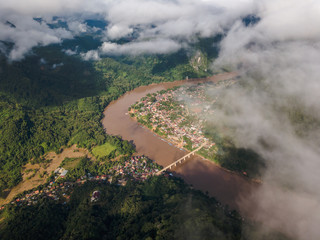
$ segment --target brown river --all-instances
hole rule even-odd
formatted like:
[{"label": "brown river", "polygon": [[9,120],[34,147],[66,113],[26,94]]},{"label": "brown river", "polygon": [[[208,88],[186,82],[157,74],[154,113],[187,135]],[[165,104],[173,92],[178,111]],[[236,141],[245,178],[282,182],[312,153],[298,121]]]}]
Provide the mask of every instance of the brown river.
[{"label": "brown river", "polygon": [[[132,142],[136,146],[137,154],[145,155],[154,160],[164,167],[184,156],[187,152],[176,147],[165,141],[148,129],[142,126],[128,116],[128,108],[137,101],[149,93],[154,93],[158,91],[186,84],[198,83],[205,81],[211,81],[215,82],[221,80],[226,80],[237,75],[233,73],[227,73],[216,75],[207,79],[193,80],[185,80],[166,83],[155,84],[139,87],[125,94],[117,100],[110,103],[104,111],[104,116],[102,123],[107,133],[113,135],[119,135],[124,139]],[[174,174],[184,179],[188,184],[192,184],[194,188],[207,192],[221,202],[228,205],[232,208],[239,209],[239,201],[247,196],[255,185],[243,177],[225,170],[217,166],[213,163],[195,155],[183,163],[177,166],[174,170]]]}]

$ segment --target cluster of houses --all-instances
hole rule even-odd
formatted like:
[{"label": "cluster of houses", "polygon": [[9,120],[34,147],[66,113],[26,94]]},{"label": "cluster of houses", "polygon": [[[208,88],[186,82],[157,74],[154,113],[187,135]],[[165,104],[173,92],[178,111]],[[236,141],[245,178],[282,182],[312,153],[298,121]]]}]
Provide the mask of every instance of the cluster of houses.
[{"label": "cluster of houses", "polygon": [[[31,190],[24,194],[23,196],[17,197],[12,201],[9,203],[12,205],[16,204],[15,205],[19,206],[24,205],[32,205],[38,203],[39,200],[45,198],[49,198],[58,201],[65,202],[70,198],[70,194],[72,193],[75,183],[69,182],[63,182],[59,183],[51,182],[47,184],[42,186],[42,189]],[[0,206],[0,210],[1,210],[6,206]]]},{"label": "cluster of houses", "polygon": [[204,143],[206,144],[201,151],[205,151],[204,156],[212,156],[216,153],[217,149],[214,142],[211,141],[204,136],[203,130],[207,119],[214,114],[214,106],[220,94],[223,89],[237,82],[234,78],[226,81],[221,81],[217,83],[206,83],[195,85],[190,85],[159,92],[145,97],[130,107],[130,115],[135,117],[141,123],[146,125],[154,131],[168,139],[170,144],[172,143],[179,147],[186,147],[190,150],[190,141],[192,144],[191,148],[195,149]]},{"label": "cluster of houses", "polygon": [[57,178],[59,177],[64,178],[68,172],[68,170],[63,169],[65,168],[59,167],[53,172],[55,173]]},{"label": "cluster of houses", "polygon": [[[128,160],[110,169],[108,173],[103,175],[94,176],[89,173],[79,178],[74,182],[69,182],[64,179],[68,171],[59,167],[54,172],[54,180],[35,189],[28,191],[22,196],[17,197],[9,204],[18,206],[27,205],[33,205],[39,202],[40,199],[49,198],[65,204],[70,198],[74,187],[83,184],[88,181],[96,181],[100,183],[115,183],[119,185],[126,185],[128,178],[139,181],[143,181],[157,172],[161,169],[161,167],[145,156],[133,156]],[[100,193],[94,192],[91,198],[91,203],[96,201],[100,198]],[[0,206],[0,210],[4,209],[5,205]]]},{"label": "cluster of houses", "polygon": [[91,202],[95,202],[99,200],[101,193],[100,195],[100,191],[97,190],[93,192],[91,198]]},{"label": "cluster of houses", "polygon": [[158,172],[161,168],[160,166],[151,160],[144,156],[132,156],[130,160],[125,161],[123,165],[118,165],[112,168],[111,171],[115,175],[125,176],[129,176],[136,180],[141,181],[145,181],[148,177],[153,175]]},{"label": "cluster of houses", "polygon": [[[151,116],[148,120],[151,125],[153,130],[159,129],[172,142],[176,145],[184,146],[188,144],[185,140],[186,136],[192,143],[192,147],[195,148],[199,147],[204,142],[208,142],[208,148],[213,145],[204,136],[202,131],[204,123],[205,123],[204,118],[199,118],[199,114],[206,112],[207,114],[214,113],[210,106],[211,106],[212,102],[208,103],[204,93],[205,88],[200,86],[201,87],[196,87],[194,91],[187,91],[187,87],[182,87],[175,90],[169,90],[163,93],[156,94],[143,99],[131,108],[131,113],[133,113],[138,120],[147,116]],[[136,105],[141,107],[137,109]]]}]

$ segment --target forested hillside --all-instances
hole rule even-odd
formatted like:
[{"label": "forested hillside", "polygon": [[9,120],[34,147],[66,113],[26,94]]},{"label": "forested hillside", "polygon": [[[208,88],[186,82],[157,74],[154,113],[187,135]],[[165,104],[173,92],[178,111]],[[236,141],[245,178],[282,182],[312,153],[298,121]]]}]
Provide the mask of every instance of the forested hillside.
[{"label": "forested hillside", "polygon": [[[139,86],[156,82],[178,80],[187,77],[202,77],[210,74],[202,70],[193,68],[190,64],[187,52],[183,51],[169,55],[151,55],[135,57],[108,57],[96,62],[83,61],[79,56],[68,56],[62,51],[68,41],[61,46],[55,45],[33,49],[34,54],[18,62],[8,62],[4,56],[0,56],[0,132],[1,136],[0,143],[0,191],[15,186],[21,179],[20,167],[29,161],[36,163],[41,161],[41,155],[49,151],[58,151],[62,146],[74,144],[88,148],[105,143],[105,134],[100,123],[103,109],[108,103],[127,91]],[[90,43],[97,44],[91,39],[79,39],[75,39],[86,49],[90,49]]]},{"label": "forested hillside", "polygon": [[[3,197],[22,180],[21,169],[26,163],[40,163],[45,160],[42,155],[50,151],[61,152],[61,147],[76,144],[92,151],[96,145],[111,144],[118,151],[124,151],[130,155],[134,151],[130,143],[106,135],[100,122],[103,110],[109,103],[126,92],[139,86],[153,83],[208,76],[212,74],[208,69],[209,62],[217,53],[215,47],[205,53],[205,49],[218,39],[204,39],[194,46],[197,51],[191,53],[184,50],[168,55],[157,55],[105,57],[98,61],[83,61],[78,55],[68,56],[61,49],[71,42],[66,41],[62,46],[54,45],[34,49],[34,54],[19,62],[8,62],[4,56],[0,57],[0,189]],[[1,239],[40,239],[198,239],[245,239],[256,230],[256,226],[244,222],[237,212],[222,207],[220,203],[198,191],[191,190],[182,180],[162,177],[153,177],[144,183],[130,182],[124,187],[113,184],[109,185],[89,182],[74,189],[69,202],[62,204],[43,198],[36,205],[26,206],[12,205],[4,208],[0,217],[0,233]],[[230,155],[221,155],[227,167],[236,169],[253,166],[250,161],[255,161],[254,153],[231,148],[227,145],[223,145],[227,151],[232,150]],[[95,43],[91,38],[79,39],[74,40],[84,45],[83,49],[90,50]],[[97,203],[91,203],[89,199],[93,190],[99,190],[103,197]],[[93,172],[99,168],[99,162],[84,167]],[[75,173],[74,178],[79,178],[78,169],[69,173]],[[272,235],[272,239],[283,239],[282,236]],[[220,144],[228,144],[225,140]]]},{"label": "forested hillside", "polygon": [[[88,182],[75,188],[68,203],[63,204],[44,198],[34,205],[28,206],[11,206],[5,209],[0,216],[6,218],[0,222],[0,237],[5,240],[26,239],[44,239],[48,240],[61,239],[150,239],[178,239],[221,240],[225,239],[236,240],[244,240],[248,239],[265,240],[269,239],[280,240],[288,240],[282,234],[275,232],[262,232],[259,225],[243,218],[235,211],[223,206],[213,198],[211,198],[200,191],[193,190],[180,179],[160,176],[150,178],[143,183],[130,181],[124,186],[94,182]],[[96,201],[90,200],[94,191],[99,191],[101,197]]]},{"label": "forested hillside", "polygon": [[[192,190],[179,179],[169,179],[161,176],[152,178],[142,184],[130,182],[124,187],[113,185],[103,185],[95,183],[88,183],[75,189],[69,203],[65,205],[57,204],[52,201],[44,200],[34,206],[12,207],[6,210],[9,217],[2,224],[1,239],[34,239],[36,235],[38,239],[220,239],[242,239],[242,220],[236,212],[225,209],[215,200],[198,191]],[[90,196],[94,190],[98,190],[102,193],[100,199],[92,204]]]}]

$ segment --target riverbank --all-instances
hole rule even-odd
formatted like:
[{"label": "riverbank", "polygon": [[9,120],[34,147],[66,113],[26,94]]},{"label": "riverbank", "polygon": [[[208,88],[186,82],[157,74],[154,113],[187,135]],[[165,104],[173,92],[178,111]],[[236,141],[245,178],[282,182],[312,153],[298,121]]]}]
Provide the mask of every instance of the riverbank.
[{"label": "riverbank", "polygon": [[[215,164],[223,169],[256,182],[260,182],[260,180],[253,177],[252,171],[248,171],[245,165],[238,167],[235,165],[223,165],[227,155],[229,159],[235,159],[237,155],[230,155],[222,146],[224,145],[219,137],[219,132],[208,134],[210,130],[207,124],[207,119],[212,118],[216,109],[215,105],[220,93],[222,94],[225,89],[236,83],[235,79],[225,80],[217,83],[206,83],[183,86],[161,91],[153,94],[149,94],[138,101],[129,107],[128,112],[129,116],[140,125],[148,129],[156,135],[162,140],[167,142],[182,150],[192,151],[201,145],[202,149],[196,153],[198,156]],[[211,92],[218,89],[216,95],[207,95],[208,88]],[[240,164],[246,160],[238,159]],[[224,156],[220,156],[222,152],[224,152]],[[223,159],[221,162],[219,159]]]},{"label": "riverbank", "polygon": [[[261,184],[262,182],[260,179],[250,178],[243,175],[237,172],[233,171],[230,170],[223,167],[218,163],[212,160],[208,159],[201,155],[196,152],[195,155],[200,158],[204,161],[208,161],[209,163],[213,164],[217,167],[231,174],[233,174],[243,178],[246,180],[251,181],[254,183]],[[154,131],[154,129],[151,129],[144,125],[138,122],[136,117],[132,117],[130,118],[143,128],[146,129],[148,129],[150,131],[160,139],[163,141],[167,142],[170,146],[174,146],[176,148],[180,150],[185,151],[185,155],[186,155],[191,152],[191,151],[182,146],[180,146],[176,145],[176,142],[174,142],[167,138],[165,138]],[[179,167],[181,165],[177,165],[177,166],[172,168],[173,171],[176,171]],[[162,166],[165,167],[167,166]]]},{"label": "riverbank", "polygon": [[[110,103],[104,111],[104,118],[101,120],[105,130],[108,134],[121,136],[125,140],[131,141],[136,146],[137,154],[144,155],[156,161],[159,165],[166,166],[172,163],[186,154],[185,150],[181,150],[172,145],[162,140],[147,128],[141,126],[128,115],[128,108],[137,101],[148,94],[156,93],[158,91],[189,83],[197,83],[197,81],[183,80],[183,81],[155,84],[139,87],[125,94],[117,100]],[[240,199],[250,194],[251,190],[256,187],[256,184],[243,177],[224,170],[211,162],[202,160],[199,156],[193,156],[176,169],[176,175],[183,178],[189,184],[193,185],[194,188],[201,190],[216,198],[223,203],[238,209],[238,203]],[[211,77],[211,81],[225,80],[237,76],[234,72]],[[199,82],[204,81],[202,78]]]}]

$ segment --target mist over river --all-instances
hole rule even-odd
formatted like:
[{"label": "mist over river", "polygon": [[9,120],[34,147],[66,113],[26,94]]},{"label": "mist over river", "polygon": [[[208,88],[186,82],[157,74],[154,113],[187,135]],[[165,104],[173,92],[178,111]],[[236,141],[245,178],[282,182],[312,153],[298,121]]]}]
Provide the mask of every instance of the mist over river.
[{"label": "mist over river", "polygon": [[[123,96],[109,104],[104,111],[104,116],[102,123],[105,129],[108,134],[121,136],[124,139],[130,141],[136,146],[137,154],[145,155],[164,167],[184,156],[187,152],[172,145],[135,121],[128,116],[128,108],[137,101],[149,93],[154,93],[158,91],[186,84],[192,84],[207,81],[216,81],[228,79],[236,75],[233,73],[224,73],[206,79],[192,80],[185,80],[166,83],[162,83],[139,87],[123,95]],[[217,166],[213,163],[195,155],[186,161],[179,165],[173,170],[175,175],[184,179],[187,183],[192,184],[194,188],[207,192],[221,202],[228,205],[233,208],[239,209],[238,203],[240,198],[245,197],[249,194],[254,184],[250,182],[246,179],[238,175],[225,170]]]}]

